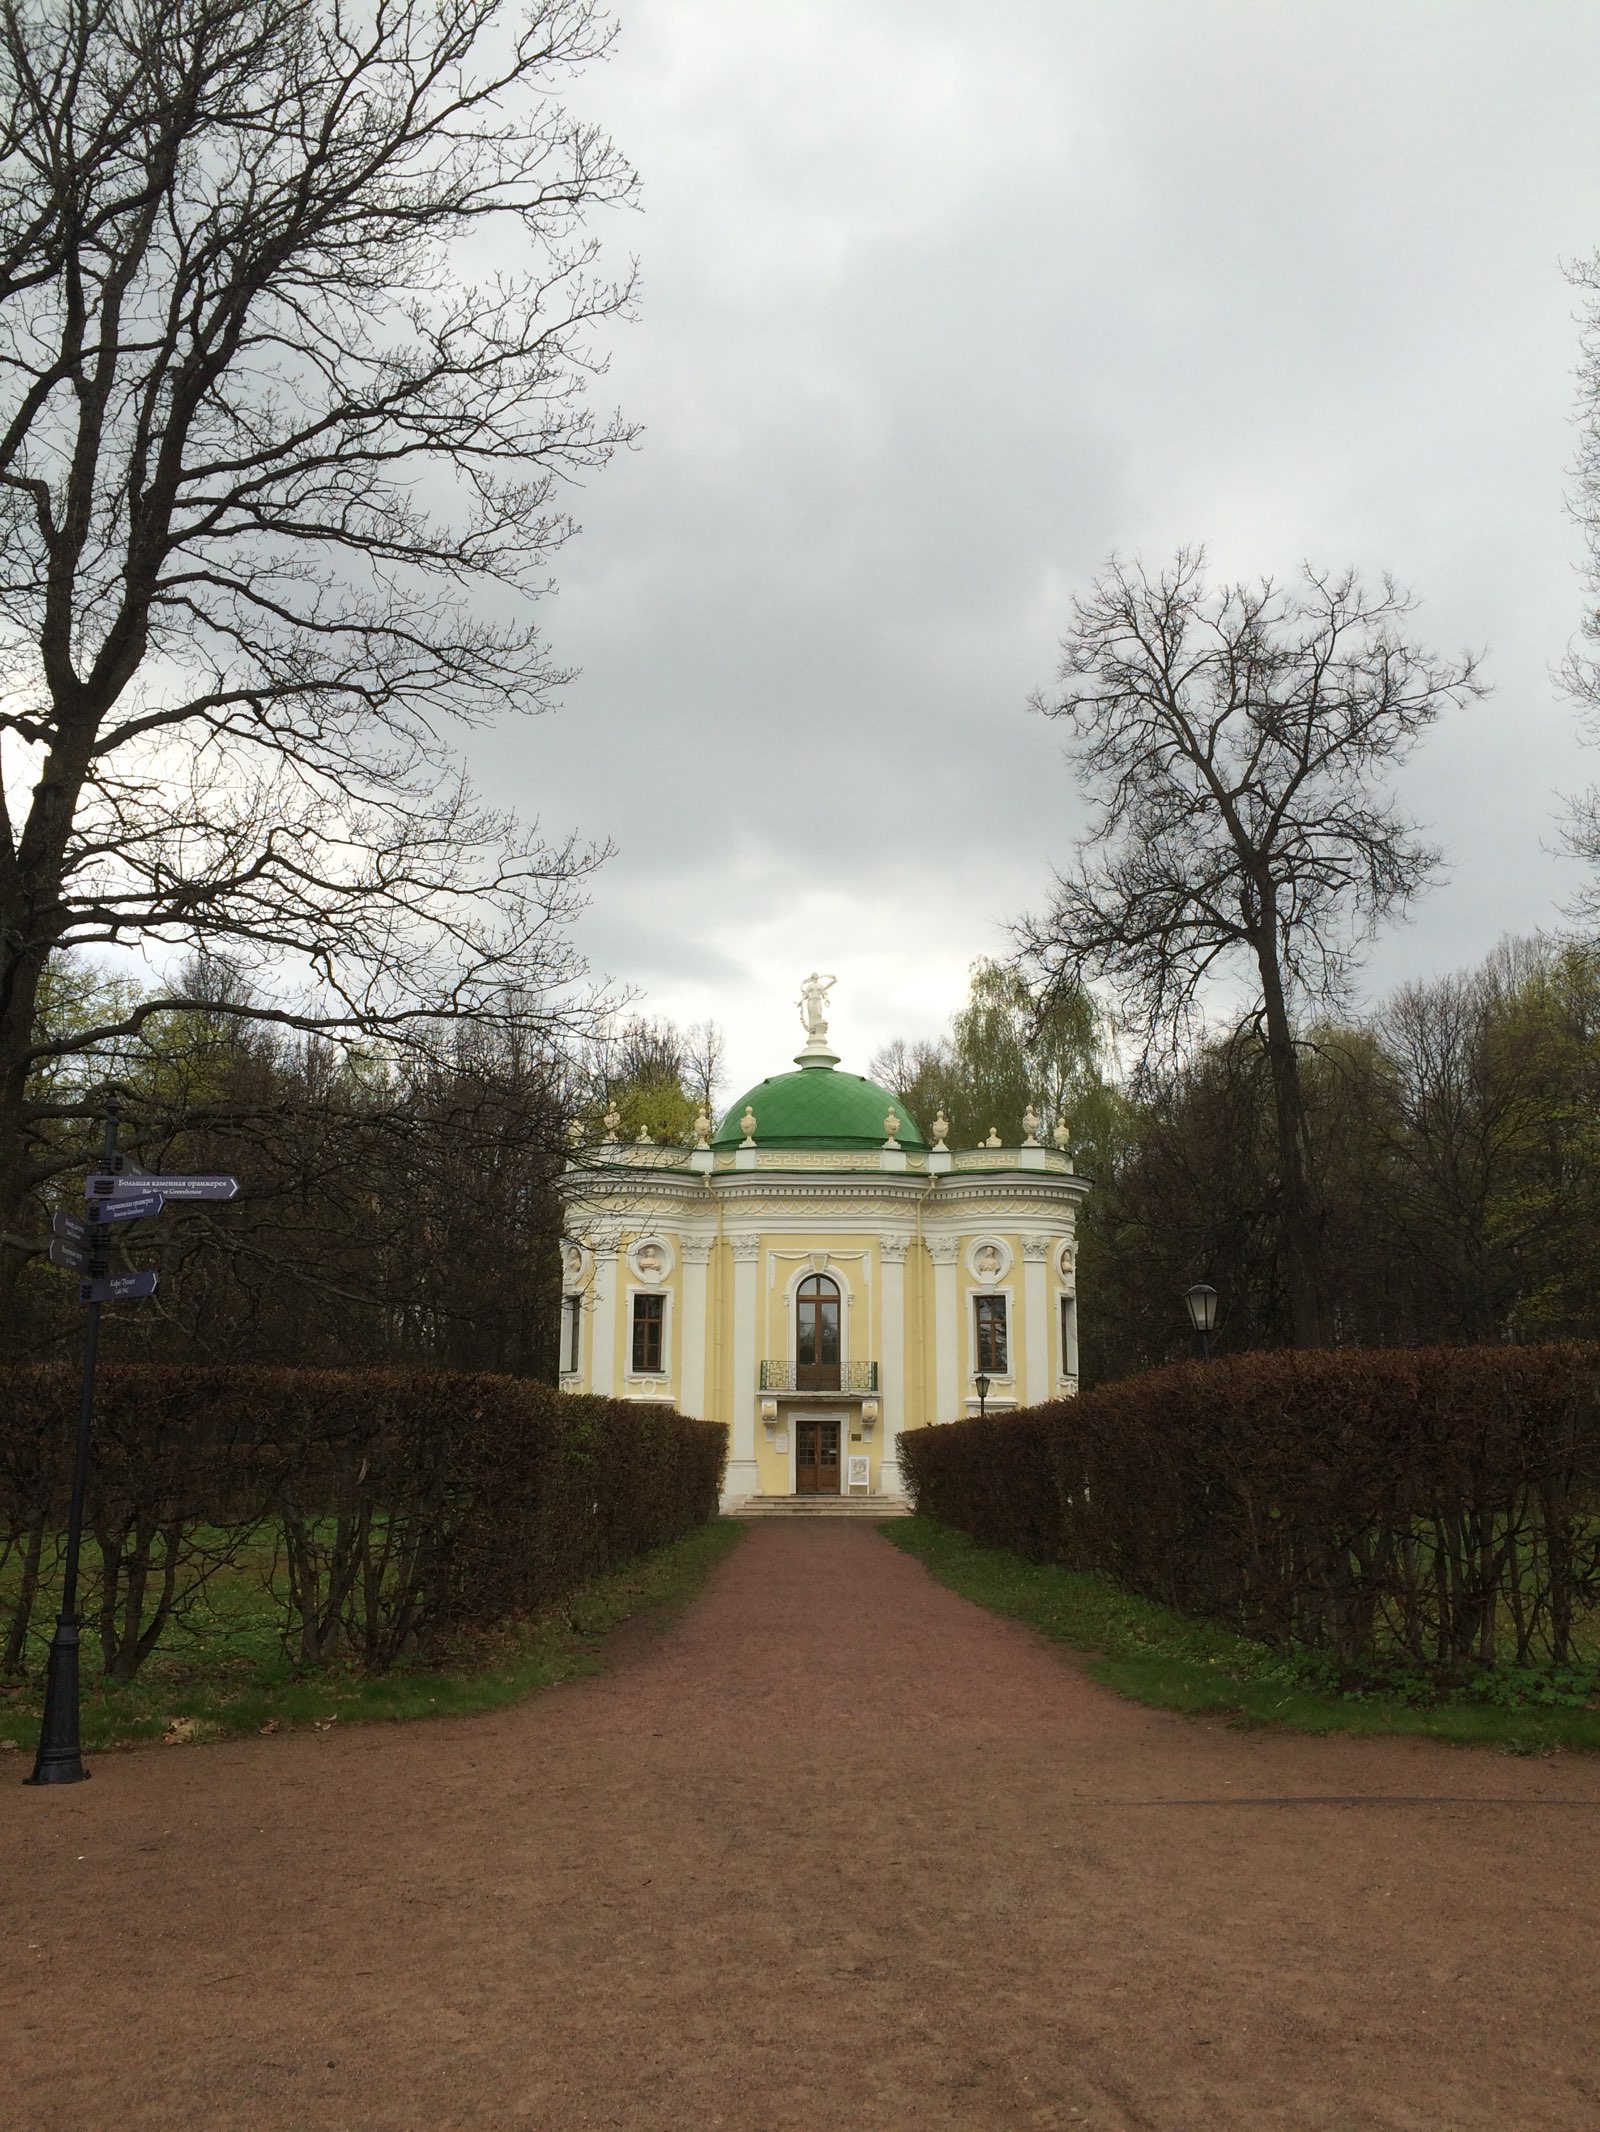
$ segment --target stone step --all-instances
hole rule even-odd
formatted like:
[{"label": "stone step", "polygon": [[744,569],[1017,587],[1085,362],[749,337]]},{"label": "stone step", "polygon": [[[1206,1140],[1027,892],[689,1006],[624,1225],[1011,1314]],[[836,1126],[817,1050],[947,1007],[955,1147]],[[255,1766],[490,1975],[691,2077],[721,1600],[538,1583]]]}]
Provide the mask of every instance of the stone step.
[{"label": "stone step", "polygon": [[901,1496],[850,1497],[836,1496],[758,1496],[747,1498],[732,1506],[727,1515],[744,1518],[797,1517],[803,1518],[838,1517],[878,1520],[912,1515],[909,1503]]}]

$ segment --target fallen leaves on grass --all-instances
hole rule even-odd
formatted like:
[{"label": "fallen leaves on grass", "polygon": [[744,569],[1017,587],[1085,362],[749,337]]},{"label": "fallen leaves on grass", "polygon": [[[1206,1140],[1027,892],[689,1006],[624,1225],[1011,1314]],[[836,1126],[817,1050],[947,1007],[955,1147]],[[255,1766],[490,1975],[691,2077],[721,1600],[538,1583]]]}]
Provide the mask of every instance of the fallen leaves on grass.
[{"label": "fallen leaves on grass", "polygon": [[266,1721],[259,1726],[259,1733],[263,1736],[275,1734],[280,1731],[281,1727],[280,1721],[274,1718]]},{"label": "fallen leaves on grass", "polygon": [[174,1717],[168,1720],[167,1728],[163,1736],[163,1744],[170,1745],[186,1744],[192,1742],[196,1736],[197,1722],[194,1718]]}]

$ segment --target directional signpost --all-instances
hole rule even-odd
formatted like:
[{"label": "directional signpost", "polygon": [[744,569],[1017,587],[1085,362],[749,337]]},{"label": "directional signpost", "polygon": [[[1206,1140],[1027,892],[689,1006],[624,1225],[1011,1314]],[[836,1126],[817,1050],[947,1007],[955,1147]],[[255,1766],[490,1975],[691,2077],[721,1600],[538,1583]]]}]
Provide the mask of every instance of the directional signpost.
[{"label": "directional signpost", "polygon": [[153,1175],[130,1170],[121,1172],[91,1174],[87,1181],[87,1193],[90,1204],[109,1202],[113,1211],[99,1218],[140,1218],[132,1212],[119,1215],[113,1210],[151,1196],[157,1200],[153,1211],[159,1211],[162,1198],[189,1200],[231,1200],[238,1192],[237,1179],[222,1175]]},{"label": "directional signpost", "polygon": [[158,1276],[153,1270],[112,1273],[108,1260],[114,1224],[160,1215],[167,1201],[226,1201],[237,1195],[237,1180],[227,1175],[148,1175],[131,1168],[117,1150],[119,1107],[115,1099],[108,1100],[101,1170],[88,1177],[83,1220],[57,1212],[49,1254],[53,1263],[79,1274],[79,1301],[88,1306],[82,1387],[75,1447],[62,1603],[50,1652],[41,1736],[30,1785],[82,1782],[89,1775],[81,1760],[79,1714],[79,1618],[77,1612],[77,1588],[101,1308],[106,1303],[147,1297],[156,1291]]},{"label": "directional signpost", "polygon": [[[117,1196],[91,1200],[86,1209],[86,1220],[102,1223],[150,1218],[162,1213],[168,1195],[149,1188],[144,1178],[137,1178],[124,1187],[122,1179],[117,1181],[121,1188]],[[56,1216],[57,1223],[66,1222],[70,1217]],[[212,1196],[191,1193],[191,1197]],[[85,1224],[74,1224],[81,1230]]]},{"label": "directional signpost", "polygon": [[153,1294],[158,1284],[158,1275],[152,1269],[85,1280],[79,1283],[79,1301],[93,1305],[109,1301],[137,1299]]}]

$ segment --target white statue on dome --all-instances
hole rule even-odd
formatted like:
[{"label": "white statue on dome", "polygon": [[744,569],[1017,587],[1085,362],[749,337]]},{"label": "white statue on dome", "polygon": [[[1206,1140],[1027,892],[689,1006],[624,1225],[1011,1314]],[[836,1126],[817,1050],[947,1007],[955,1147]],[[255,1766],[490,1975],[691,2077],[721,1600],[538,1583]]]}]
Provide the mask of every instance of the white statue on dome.
[{"label": "white statue on dome", "polygon": [[826,1011],[829,993],[838,979],[833,975],[822,975],[814,970],[802,984],[800,999],[797,1003],[803,1028],[807,1034],[808,1041],[820,1043],[826,1040],[828,1032]]}]

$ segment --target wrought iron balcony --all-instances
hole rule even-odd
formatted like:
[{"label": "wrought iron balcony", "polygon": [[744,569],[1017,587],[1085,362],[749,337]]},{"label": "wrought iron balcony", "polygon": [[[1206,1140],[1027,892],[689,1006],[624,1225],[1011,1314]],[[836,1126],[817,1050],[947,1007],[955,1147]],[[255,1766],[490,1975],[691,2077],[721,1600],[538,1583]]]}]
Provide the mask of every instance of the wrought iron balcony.
[{"label": "wrought iron balcony", "polygon": [[760,1390],[765,1393],[786,1392],[852,1394],[873,1394],[879,1391],[879,1364],[875,1361],[855,1361],[842,1363],[818,1364],[763,1360],[760,1365]]}]

